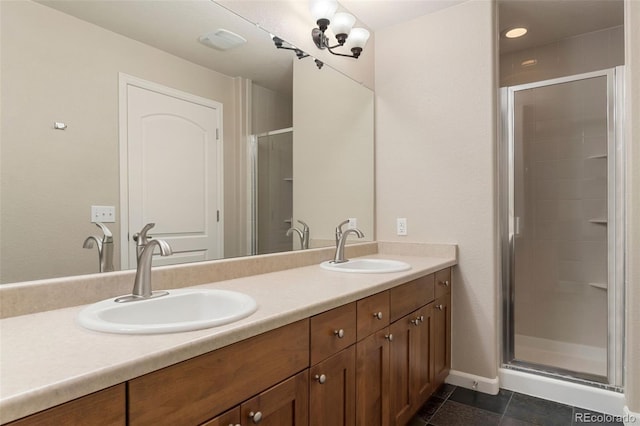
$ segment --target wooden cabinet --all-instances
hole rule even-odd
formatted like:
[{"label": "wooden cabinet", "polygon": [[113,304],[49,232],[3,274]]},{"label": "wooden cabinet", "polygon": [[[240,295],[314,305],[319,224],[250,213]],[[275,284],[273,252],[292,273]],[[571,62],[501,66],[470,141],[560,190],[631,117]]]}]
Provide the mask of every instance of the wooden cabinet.
[{"label": "wooden cabinet", "polygon": [[60,424],[105,425],[172,425],[231,426],[256,424],[282,426],[372,426],[405,425],[446,377],[450,370],[451,270],[448,268],[373,295],[134,379],[128,382],[13,422],[11,426]]},{"label": "wooden cabinet", "polygon": [[385,328],[363,339],[356,344],[356,426],[387,426],[389,422],[389,399],[390,387],[389,364],[389,349],[390,341],[394,338],[390,335],[389,328]]},{"label": "wooden cabinet", "polygon": [[126,409],[125,384],[123,383],[57,406],[10,423],[6,426],[30,426],[65,425],[100,426],[106,425],[121,426],[126,425]]},{"label": "wooden cabinet", "polygon": [[310,380],[309,391],[310,411],[309,426],[353,426],[355,422],[356,388],[355,380],[356,356],[356,348],[354,344],[318,364],[311,367],[309,372]]},{"label": "wooden cabinet", "polygon": [[259,424],[263,426],[308,426],[308,409],[309,385],[308,370],[305,370],[245,402],[241,406],[241,414],[242,424]]},{"label": "wooden cabinet", "polygon": [[128,387],[129,425],[177,425],[197,425],[206,421],[281,381],[307,368],[309,360],[309,320],[302,320],[220,349],[131,380]]},{"label": "wooden cabinet", "polygon": [[442,383],[449,373],[450,368],[451,350],[451,298],[450,294],[446,294],[435,300],[433,304],[433,337],[434,341],[433,345],[434,349],[433,361],[434,365],[434,383]]},{"label": "wooden cabinet", "polygon": [[405,425],[433,392],[432,380],[433,376],[432,349],[432,305],[427,305],[391,324],[390,329],[393,339],[390,345],[390,386],[392,390],[390,400],[391,425]]}]

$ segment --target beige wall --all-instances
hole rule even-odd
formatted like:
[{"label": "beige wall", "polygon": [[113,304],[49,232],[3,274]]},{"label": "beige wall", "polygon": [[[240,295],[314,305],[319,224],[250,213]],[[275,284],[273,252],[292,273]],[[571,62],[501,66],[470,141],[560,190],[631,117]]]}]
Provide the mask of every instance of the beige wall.
[{"label": "beige wall", "polygon": [[265,132],[292,127],[292,97],[289,95],[285,95],[252,83],[251,104],[252,111],[251,118],[252,123],[251,130],[253,134],[260,134]]},{"label": "beige wall", "polygon": [[[500,87],[511,86],[554,78],[610,68],[624,64],[624,31],[622,26],[610,28],[559,40],[553,43],[506,54],[500,56]],[[531,66],[523,66],[521,62],[534,59],[538,62]]]},{"label": "beige wall", "polygon": [[625,25],[626,85],[625,89],[626,103],[626,132],[628,185],[627,189],[628,251],[627,263],[628,267],[626,302],[627,311],[626,320],[626,361],[625,390],[627,405],[632,412],[640,413],[640,52],[638,48],[640,44],[640,2],[633,0],[625,0]]},{"label": "beige wall", "polygon": [[[118,73],[123,72],[134,76],[218,101],[224,105],[225,158],[235,158],[234,135],[234,81],[230,78],[35,3],[26,1],[2,1],[2,53],[2,189],[2,237],[1,280],[7,282],[97,272],[97,255],[95,250],[81,249],[85,236],[98,233],[98,229],[89,220],[91,205],[119,205],[118,134]],[[119,210],[117,210],[118,223],[109,224],[119,245]],[[65,122],[68,127],[65,131],[52,130],[54,120]],[[225,175],[234,174],[234,167],[227,167]],[[224,192],[233,193],[234,187],[227,187]],[[233,185],[236,179],[231,177],[226,181]]]},{"label": "beige wall", "polygon": [[[498,356],[497,349],[497,243],[494,183],[496,131],[495,52],[494,42],[495,6],[493,1],[473,0],[420,18],[378,31],[376,37],[376,229],[377,240],[444,243],[456,243],[459,247],[459,265],[455,270],[453,294],[452,368],[494,380],[497,375]],[[397,216],[408,219],[408,236],[400,237],[395,234]],[[414,40],[412,49],[402,48],[408,40]]]},{"label": "beige wall", "polygon": [[310,236],[313,241],[324,240],[334,241],[334,231],[337,224],[351,217],[356,218],[358,227],[365,235],[365,240],[374,240],[374,191],[373,187],[374,169],[373,147],[374,129],[373,95],[372,91],[345,77],[340,73],[327,67],[319,70],[312,61],[295,61],[294,66],[294,121],[293,148],[294,164],[293,173],[294,225],[298,226],[296,220],[302,220],[310,226]]}]

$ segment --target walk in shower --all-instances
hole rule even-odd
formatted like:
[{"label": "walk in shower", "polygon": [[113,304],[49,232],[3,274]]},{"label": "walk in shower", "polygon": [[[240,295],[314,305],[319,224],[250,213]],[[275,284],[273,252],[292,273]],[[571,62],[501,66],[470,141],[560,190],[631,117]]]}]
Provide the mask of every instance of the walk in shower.
[{"label": "walk in shower", "polygon": [[611,69],[515,86],[501,89],[502,133],[500,153],[503,322],[503,364],[505,368],[527,371],[604,387],[618,388],[622,386],[623,298],[623,180],[621,126],[621,96],[622,68]]},{"label": "walk in shower", "polygon": [[251,214],[251,254],[265,254],[293,250],[292,237],[286,236],[286,232],[291,226],[293,211],[293,128],[286,128],[257,135],[253,135],[250,140],[251,184],[250,196]]}]

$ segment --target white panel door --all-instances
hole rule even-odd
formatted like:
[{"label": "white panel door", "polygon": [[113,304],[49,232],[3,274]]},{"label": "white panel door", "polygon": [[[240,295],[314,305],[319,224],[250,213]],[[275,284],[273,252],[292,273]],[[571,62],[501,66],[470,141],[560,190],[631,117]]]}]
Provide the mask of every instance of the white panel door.
[{"label": "white panel door", "polygon": [[135,244],[131,237],[147,223],[157,224],[149,233],[153,238],[166,240],[171,246],[174,254],[169,257],[154,257],[154,266],[214,259],[222,257],[220,210],[221,190],[219,157],[220,152],[217,134],[221,111],[214,105],[207,105],[128,84],[126,92],[127,102],[128,202],[129,268],[136,268]]}]

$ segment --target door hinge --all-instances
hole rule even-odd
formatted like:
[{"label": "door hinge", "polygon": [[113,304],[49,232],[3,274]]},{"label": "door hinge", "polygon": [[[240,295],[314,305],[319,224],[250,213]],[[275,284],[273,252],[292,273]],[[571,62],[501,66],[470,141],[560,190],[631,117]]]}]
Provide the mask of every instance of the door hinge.
[{"label": "door hinge", "polygon": [[217,210],[217,216],[216,214],[217,218],[217,222],[220,222],[220,212],[221,211]]}]

